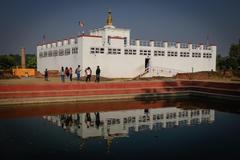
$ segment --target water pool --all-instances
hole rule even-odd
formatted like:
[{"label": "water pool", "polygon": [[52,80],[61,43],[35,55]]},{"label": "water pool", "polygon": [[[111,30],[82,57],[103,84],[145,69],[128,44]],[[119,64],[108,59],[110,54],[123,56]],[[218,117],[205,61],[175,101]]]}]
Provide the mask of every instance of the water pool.
[{"label": "water pool", "polygon": [[2,159],[67,159],[71,158],[86,159],[177,159],[181,158],[188,159],[233,159],[239,155],[240,133],[240,110],[238,106],[238,102],[201,99],[172,99],[171,100],[129,101],[96,102],[92,103],[75,103],[21,106],[14,106],[4,107],[0,109],[0,133],[1,155]]}]

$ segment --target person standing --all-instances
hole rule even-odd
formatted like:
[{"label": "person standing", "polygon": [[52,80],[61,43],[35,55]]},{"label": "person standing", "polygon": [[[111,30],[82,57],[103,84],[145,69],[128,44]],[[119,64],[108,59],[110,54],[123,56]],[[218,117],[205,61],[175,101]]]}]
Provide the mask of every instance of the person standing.
[{"label": "person standing", "polygon": [[65,76],[64,67],[61,67],[60,75],[61,77],[61,81],[64,82],[65,82]]},{"label": "person standing", "polygon": [[80,81],[80,73],[81,71],[80,66],[79,64],[75,71],[75,74],[77,74],[77,80]]},{"label": "person standing", "polygon": [[48,71],[46,67],[44,74],[45,81],[48,81]]},{"label": "person standing", "polygon": [[85,69],[86,78],[86,82],[90,81],[89,82],[92,80],[91,79],[92,71],[90,67],[89,67]]},{"label": "person standing", "polygon": [[67,79],[69,78],[69,70],[67,66],[65,69],[66,80]]},{"label": "person standing", "polygon": [[91,117],[90,113],[86,113],[85,120],[85,122],[87,126],[87,128],[89,128],[91,124]]},{"label": "person standing", "polygon": [[97,129],[99,129],[100,123],[100,116],[99,112],[95,112],[95,124]]},{"label": "person standing", "polygon": [[69,76],[71,82],[72,80],[72,68],[70,67],[69,72]]},{"label": "person standing", "polygon": [[99,66],[97,66],[96,73],[96,78],[95,82],[100,82],[100,73],[101,71]]}]

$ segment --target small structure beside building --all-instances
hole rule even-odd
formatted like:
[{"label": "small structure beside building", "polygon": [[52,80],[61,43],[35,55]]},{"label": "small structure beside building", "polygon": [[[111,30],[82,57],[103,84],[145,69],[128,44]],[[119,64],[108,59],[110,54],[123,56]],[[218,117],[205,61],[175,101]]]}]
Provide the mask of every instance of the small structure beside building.
[{"label": "small structure beside building", "polygon": [[25,48],[21,48],[20,50],[21,54],[21,68],[12,69],[13,76],[22,77],[26,77],[35,76],[35,69],[30,68],[26,68],[26,50]]}]

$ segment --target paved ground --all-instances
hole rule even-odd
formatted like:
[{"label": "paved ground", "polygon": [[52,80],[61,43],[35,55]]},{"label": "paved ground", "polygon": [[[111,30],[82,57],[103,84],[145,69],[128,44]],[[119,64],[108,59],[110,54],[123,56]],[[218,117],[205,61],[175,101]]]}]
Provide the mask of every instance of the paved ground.
[{"label": "paved ground", "polygon": [[[20,85],[38,84],[61,84],[64,82],[61,82],[60,78],[56,77],[51,77],[50,76],[49,81],[45,81],[43,78],[27,77],[29,78],[22,77],[24,78],[16,79],[0,79],[0,85],[16,85],[16,84]],[[108,83],[121,82],[138,81],[174,81],[177,79],[171,78],[153,78],[151,79],[140,80],[122,79],[118,79],[106,80],[99,82],[102,83]],[[239,83],[240,85],[240,81],[232,81],[228,79],[224,79],[220,80],[199,80],[202,81],[216,82],[233,83]],[[73,79],[73,81],[71,81],[67,80],[63,83],[70,84],[86,83],[82,77],[82,80],[80,81],[75,80],[77,79]],[[89,83],[95,83],[93,78],[93,80]]]}]

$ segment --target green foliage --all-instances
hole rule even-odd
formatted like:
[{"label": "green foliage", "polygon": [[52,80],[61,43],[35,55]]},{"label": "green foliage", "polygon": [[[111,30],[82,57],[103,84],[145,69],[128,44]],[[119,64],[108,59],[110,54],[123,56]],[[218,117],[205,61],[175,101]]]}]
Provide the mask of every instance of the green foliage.
[{"label": "green foliage", "polygon": [[35,55],[27,55],[26,58],[26,67],[29,68],[37,68],[37,59]]},{"label": "green foliage", "polygon": [[222,70],[225,69],[225,58],[218,54],[216,60],[217,68],[218,70]]},{"label": "green foliage", "polygon": [[0,58],[0,69],[10,69],[15,66],[17,65],[16,58],[14,55],[1,55]]},{"label": "green foliage", "polygon": [[[19,55],[0,55],[0,69],[10,69],[18,67],[16,66],[21,67],[21,56]],[[29,68],[36,68],[37,66],[37,60],[35,55],[31,54],[27,54],[26,57],[26,67]]]},{"label": "green foliage", "polygon": [[217,58],[217,69],[221,70],[223,69],[227,69],[238,70],[240,65],[240,43],[238,44],[232,44],[229,51],[229,56],[225,57],[221,57],[221,55],[218,55]]}]

